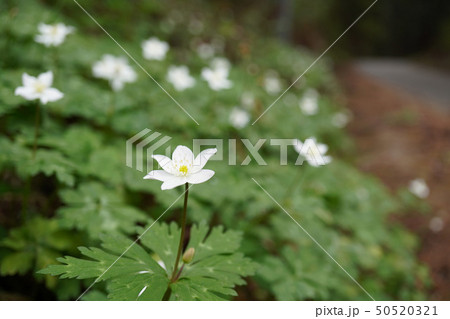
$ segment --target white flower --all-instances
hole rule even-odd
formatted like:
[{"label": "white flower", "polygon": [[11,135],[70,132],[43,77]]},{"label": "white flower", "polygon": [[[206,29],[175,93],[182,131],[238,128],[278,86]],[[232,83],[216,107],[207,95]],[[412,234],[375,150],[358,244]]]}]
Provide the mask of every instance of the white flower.
[{"label": "white flower", "polygon": [[189,73],[189,69],[185,66],[171,66],[168,71],[167,78],[167,80],[171,83],[172,83],[176,90],[181,91],[182,91],[195,85],[195,80]]},{"label": "white flower", "polygon": [[424,198],[428,197],[429,193],[429,189],[426,183],[422,178],[412,180],[409,184],[409,191],[415,195],[420,198]]},{"label": "white flower", "polygon": [[436,233],[442,231],[442,230],[444,227],[444,221],[439,217],[434,217],[430,220],[429,225],[430,230]]},{"label": "white flower", "polygon": [[210,64],[211,68],[216,69],[224,69],[228,71],[230,70],[230,62],[225,58],[221,57],[217,57],[213,59]]},{"label": "white flower", "polygon": [[196,184],[205,182],[211,178],[215,173],[214,171],[203,168],[208,160],[217,152],[217,149],[207,149],[203,151],[194,159],[194,155],[190,149],[184,146],[178,145],[174,151],[171,159],[163,155],[151,155],[159,164],[164,170],[154,170],[147,174],[143,179],[152,179],[162,181],[163,183],[161,187],[162,190],[172,189],[185,183]]},{"label": "white flower", "polygon": [[95,77],[105,79],[109,81],[112,88],[115,91],[121,90],[124,86],[124,83],[130,83],[136,81],[137,75],[134,70],[130,67],[126,58],[122,57],[117,57],[110,55],[104,55],[100,61],[96,62],[93,66],[93,74]]},{"label": "white flower", "polygon": [[339,128],[342,128],[346,126],[350,120],[349,116],[346,114],[342,112],[341,112],[334,114],[331,120],[331,123],[335,126]]},{"label": "white flower", "polygon": [[169,49],[169,46],[167,42],[161,41],[157,38],[156,37],[152,37],[142,43],[143,54],[144,58],[148,59],[149,60],[163,60],[165,57]]},{"label": "white flower", "polygon": [[302,111],[305,115],[313,115],[317,114],[318,110],[318,95],[317,91],[310,89],[309,90],[305,92],[304,96],[300,99],[299,104],[299,106]]},{"label": "white flower", "polygon": [[225,89],[231,88],[232,84],[232,82],[228,79],[228,75],[229,71],[227,69],[221,68],[212,68],[214,69],[207,68],[203,68],[201,74],[202,78],[207,81],[210,88],[216,91],[220,90]]},{"label": "white flower", "polygon": [[15,95],[21,96],[27,100],[33,100],[40,99],[42,104],[46,104],[47,102],[51,102],[56,101],[62,98],[65,95],[57,89],[51,87],[53,80],[53,74],[51,70],[47,72],[43,73],[36,77],[31,76],[26,73],[23,74],[22,77],[23,86],[17,87],[15,91]]},{"label": "white flower", "polygon": [[52,46],[58,46],[64,42],[66,36],[74,31],[74,28],[70,26],[67,26],[62,23],[51,25],[40,23],[38,26],[39,34],[35,36],[35,41],[43,44],[47,47]]},{"label": "white flower", "polygon": [[201,44],[197,46],[197,53],[201,58],[205,60],[210,58],[214,55],[215,51],[214,47],[212,45],[204,43]]},{"label": "white flower", "polygon": [[279,93],[281,90],[281,85],[280,81],[277,76],[271,75],[266,75],[264,79],[264,87],[267,92],[272,95]]},{"label": "white flower", "polygon": [[324,144],[317,144],[316,139],[311,137],[311,138],[306,139],[304,143],[297,139],[293,140],[295,149],[301,156],[305,158],[310,165],[316,167],[320,166],[325,165],[331,162],[332,158],[331,156],[327,156],[326,153],[328,150],[328,146]]},{"label": "white flower", "polygon": [[230,115],[229,119],[232,126],[238,129],[245,127],[248,123],[250,119],[249,113],[240,108],[236,107],[234,107],[231,112]]}]

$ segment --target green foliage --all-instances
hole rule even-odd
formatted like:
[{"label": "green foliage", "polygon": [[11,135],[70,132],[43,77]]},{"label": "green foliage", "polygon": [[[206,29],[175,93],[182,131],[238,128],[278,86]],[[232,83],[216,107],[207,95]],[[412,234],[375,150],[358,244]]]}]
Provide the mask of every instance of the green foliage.
[{"label": "green foliage", "polygon": [[[0,275],[4,276],[19,275],[23,275],[32,270],[33,272],[51,265],[57,257],[64,253],[74,252],[74,247],[81,242],[80,237],[69,232],[61,230],[57,220],[49,220],[37,217],[30,220],[20,227],[11,230],[8,236],[0,241],[0,247],[5,248],[6,251],[0,262]],[[73,282],[67,282],[63,283],[59,282],[52,276],[42,276],[36,275],[36,279],[40,281],[44,280],[46,287],[59,291],[67,297],[64,298],[69,298],[79,293],[79,284],[73,285]]]},{"label": "green foliage", "polygon": [[136,223],[145,221],[145,214],[139,210],[131,206],[127,206],[117,193],[98,183],[91,182],[79,185],[78,189],[65,189],[60,192],[61,200],[67,205],[60,208],[57,212],[61,219],[61,225],[65,227],[74,228],[85,231],[94,238],[97,238],[99,234],[120,231],[127,233],[133,232]]},{"label": "green foliage", "polygon": [[[228,295],[232,296],[236,295],[234,287],[245,283],[241,277],[252,275],[256,265],[237,251],[242,237],[240,233],[232,231],[224,232],[222,227],[213,228],[208,236],[208,226],[202,224],[198,226],[194,225],[191,230],[191,237],[188,247],[194,248],[196,253],[192,262],[184,266],[179,279],[175,283],[170,283],[170,277],[173,271],[180,232],[179,228],[174,223],[170,224],[151,223],[144,229],[140,229],[139,244],[135,244],[132,240],[120,235],[111,236],[107,235],[102,237],[102,249],[79,247],[80,253],[90,259],[81,259],[67,256],[63,258],[57,258],[61,265],[52,265],[41,271],[42,274],[60,275],[60,278],[75,278],[79,279],[96,278],[96,282],[107,280],[108,299],[113,300],[162,300],[167,289],[172,289],[172,300],[222,300]],[[151,257],[151,253],[155,254],[161,258],[163,267]]]},{"label": "green foliage", "polygon": [[[229,124],[230,110],[237,105],[246,109],[254,122],[277,97],[266,92],[263,84],[266,73],[276,73],[285,89],[314,61],[315,57],[302,48],[293,48],[261,36],[228,17],[218,19],[205,7],[179,1],[159,4],[141,0],[135,23],[123,18],[123,11],[132,8],[123,1],[108,1],[108,6],[90,1],[82,2],[107,30],[116,29],[117,40],[201,125],[196,125],[146,74],[130,63],[138,73],[138,80],[113,93],[107,82],[92,77],[92,64],[106,54],[125,55],[74,3],[56,1],[62,10],[57,11],[37,1],[7,1],[0,2],[0,70],[0,215],[8,231],[1,235],[1,276],[34,274],[37,281],[45,279],[48,289],[60,299],[74,298],[117,259],[133,241],[129,237],[146,221],[164,216],[101,277],[100,281],[82,298],[90,300],[160,300],[166,292],[177,249],[179,230],[172,221],[182,202],[176,200],[181,190],[161,191],[159,182],[143,180],[144,173],[125,166],[125,141],[145,127],[173,138],[157,152],[163,153],[166,146],[189,145],[193,139],[237,139],[237,166],[211,160],[207,165],[217,173],[208,183],[195,185],[190,192],[188,218],[200,226],[192,226],[188,247],[196,248],[194,262],[185,266],[179,280],[170,285],[173,300],[227,300],[236,294],[234,286],[244,284],[243,277],[253,274],[255,267],[250,258],[260,265],[246,294],[253,299],[325,300],[367,299],[366,295],[302,231],[252,179],[257,181],[354,277],[377,299],[422,299],[429,278],[415,257],[416,238],[394,223],[389,215],[404,208],[378,182],[343,161],[352,157],[352,143],[341,128],[332,125],[332,117],[343,109],[336,103],[337,87],[328,61],[322,59],[254,125],[238,130]],[[267,166],[258,166],[253,159],[247,166],[240,165],[249,153],[238,139],[248,139],[253,143],[260,138],[307,138],[311,136],[328,145],[334,161],[326,167],[293,166],[298,156],[292,148],[288,149],[288,166],[279,166],[279,148],[266,142],[261,149]],[[36,104],[13,95],[15,88],[20,85],[22,72],[35,75],[48,70],[55,72],[54,86],[64,92],[64,98],[41,107],[41,123],[36,156],[32,156]],[[216,56],[227,56],[231,62],[230,79],[234,86],[228,90],[213,92],[200,77],[201,69],[209,65],[210,59],[202,60],[194,50],[198,43],[213,43],[216,48]],[[59,48],[47,48],[33,41],[39,22],[53,23],[62,21],[77,28]],[[169,65],[188,65],[197,82],[193,88],[178,93],[165,78]],[[166,59],[157,63],[142,59],[140,43],[152,35],[169,42],[171,48]],[[297,105],[307,88],[319,91],[319,113],[305,116]],[[187,34],[186,27],[199,19],[205,24],[200,34]],[[74,256],[59,259],[63,264],[46,267],[62,255]],[[83,280],[58,280],[50,274]],[[243,103],[243,95],[252,96],[252,102]],[[76,246],[91,247],[79,249],[85,258],[77,255]],[[163,261],[167,271],[160,267],[155,259]],[[213,228],[209,234],[207,225],[225,225]],[[43,267],[45,275],[35,275]]]}]

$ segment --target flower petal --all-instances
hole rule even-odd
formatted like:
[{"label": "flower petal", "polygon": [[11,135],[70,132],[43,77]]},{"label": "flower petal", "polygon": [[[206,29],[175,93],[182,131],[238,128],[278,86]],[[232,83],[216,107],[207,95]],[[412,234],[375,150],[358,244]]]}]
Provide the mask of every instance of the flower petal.
[{"label": "flower petal", "polygon": [[217,151],[217,149],[215,148],[211,148],[203,151],[198,154],[194,161],[192,171],[193,174],[198,172],[204,167],[207,162]]},{"label": "flower petal", "polygon": [[161,185],[161,189],[164,190],[172,189],[178,186],[185,184],[187,181],[186,177],[182,176],[174,176],[172,175],[170,179],[168,179]]},{"label": "flower petal", "polygon": [[22,81],[24,86],[27,87],[33,86],[37,79],[35,77],[31,76],[26,73],[23,73],[22,76]]},{"label": "flower petal", "polygon": [[51,102],[56,101],[60,99],[65,95],[57,89],[55,88],[47,88],[42,94],[41,98],[41,102],[45,104],[48,102]]},{"label": "flower petal", "polygon": [[145,179],[149,179],[158,180],[164,182],[170,179],[174,176],[163,170],[154,170],[150,172],[143,178]]},{"label": "flower petal", "polygon": [[193,153],[192,152],[189,148],[185,146],[181,145],[177,146],[172,155],[172,161],[175,162],[183,162],[187,164],[192,163],[193,163],[194,157]]},{"label": "flower petal", "polygon": [[114,91],[118,91],[122,90],[124,86],[124,82],[119,78],[115,78],[110,81],[111,86],[113,90]]},{"label": "flower petal", "polygon": [[205,182],[211,178],[215,173],[215,172],[211,170],[205,169],[206,170],[202,170],[194,174],[188,176],[186,179],[187,182],[193,184],[197,184]]},{"label": "flower petal", "polygon": [[42,33],[46,33],[51,29],[51,25],[46,24],[42,23],[39,23],[38,28],[39,32]]},{"label": "flower petal", "polygon": [[31,100],[38,99],[40,95],[35,92],[34,88],[30,87],[25,87],[21,86],[23,87],[17,87],[15,91],[15,95],[17,95],[21,96],[27,100]]},{"label": "flower petal", "polygon": [[49,72],[42,73],[38,76],[38,80],[47,87],[49,87],[52,85],[53,81],[53,72],[51,71],[47,71]]},{"label": "flower petal", "polygon": [[320,153],[323,155],[328,151],[328,146],[324,144],[317,144],[317,147]]},{"label": "flower petal", "polygon": [[172,160],[168,157],[163,155],[152,155],[152,158],[155,159],[163,170],[170,174],[173,174],[174,171],[173,164]]}]

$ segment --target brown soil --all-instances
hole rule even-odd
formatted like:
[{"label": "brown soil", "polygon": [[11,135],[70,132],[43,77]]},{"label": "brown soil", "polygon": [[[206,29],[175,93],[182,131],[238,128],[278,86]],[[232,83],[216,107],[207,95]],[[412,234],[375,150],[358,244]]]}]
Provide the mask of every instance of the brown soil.
[{"label": "brown soil", "polygon": [[[361,73],[350,65],[338,68],[337,74],[343,88],[347,104],[354,117],[348,128],[356,143],[358,154],[357,163],[361,170],[372,173],[379,178],[394,192],[408,185],[409,181],[419,177],[425,179],[430,189],[430,195],[426,200],[431,207],[431,213],[423,215],[413,211],[400,218],[404,225],[419,236],[422,241],[418,258],[428,266],[434,283],[429,296],[430,300],[450,300],[450,105],[448,113],[403,91],[388,86]],[[429,224],[432,217],[441,217],[445,227],[439,232],[430,231]]]}]

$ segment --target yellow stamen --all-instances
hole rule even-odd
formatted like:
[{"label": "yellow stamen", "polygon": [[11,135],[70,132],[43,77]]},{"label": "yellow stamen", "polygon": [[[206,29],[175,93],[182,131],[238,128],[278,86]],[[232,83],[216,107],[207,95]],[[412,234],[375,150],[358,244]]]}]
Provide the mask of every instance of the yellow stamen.
[{"label": "yellow stamen", "polygon": [[179,171],[185,175],[187,174],[188,170],[187,166],[184,165],[180,167],[179,170]]},{"label": "yellow stamen", "polygon": [[34,87],[36,91],[36,92],[41,93],[45,90],[46,86],[39,82],[38,82],[36,83],[35,83]]}]

